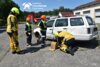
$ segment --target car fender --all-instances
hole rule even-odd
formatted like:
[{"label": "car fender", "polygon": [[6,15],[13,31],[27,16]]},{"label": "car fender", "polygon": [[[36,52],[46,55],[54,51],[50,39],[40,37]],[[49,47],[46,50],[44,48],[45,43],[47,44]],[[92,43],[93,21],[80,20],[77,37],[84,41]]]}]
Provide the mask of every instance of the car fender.
[{"label": "car fender", "polygon": [[39,28],[35,28],[37,29],[34,29],[33,33],[34,33],[38,32],[41,37],[42,35],[40,31],[42,30]]}]

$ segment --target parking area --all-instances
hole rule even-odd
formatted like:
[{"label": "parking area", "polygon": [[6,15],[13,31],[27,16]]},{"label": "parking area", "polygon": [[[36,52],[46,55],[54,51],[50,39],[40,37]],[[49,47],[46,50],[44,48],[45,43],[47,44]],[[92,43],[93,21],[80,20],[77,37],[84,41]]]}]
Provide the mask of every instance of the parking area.
[{"label": "parking area", "polygon": [[[4,54],[3,56],[0,60],[0,67],[67,67],[65,66],[70,67],[99,67],[100,65],[100,46],[99,46],[100,44],[99,39],[98,41],[94,40],[93,40],[90,42],[77,42],[79,47],[79,48],[78,52],[77,50],[74,56],[72,56],[69,54],[63,52],[58,49],[55,51],[54,52],[50,51],[49,50],[50,46],[50,42],[49,41],[45,42],[47,43],[47,47],[43,48],[41,48],[41,44],[36,44],[36,39],[33,34],[33,41],[32,39],[33,46],[29,48],[27,47],[26,46],[26,39],[24,27],[24,24],[20,24],[19,27],[19,41],[21,49],[25,51],[24,52],[23,54],[16,54],[14,55],[9,52],[10,51],[6,52],[8,48],[9,50],[9,43],[8,38],[6,34],[6,32],[0,33],[0,43],[1,43],[0,47],[1,45],[0,50],[1,48],[0,52],[1,50],[0,55],[2,51],[7,53]],[[35,26],[32,27],[35,28]]]}]

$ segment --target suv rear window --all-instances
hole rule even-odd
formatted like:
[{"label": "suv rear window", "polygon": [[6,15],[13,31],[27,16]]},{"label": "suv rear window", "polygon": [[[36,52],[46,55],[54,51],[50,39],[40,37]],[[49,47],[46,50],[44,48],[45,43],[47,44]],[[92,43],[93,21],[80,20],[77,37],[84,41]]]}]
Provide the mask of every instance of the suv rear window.
[{"label": "suv rear window", "polygon": [[68,19],[57,19],[56,22],[55,27],[66,26],[68,26]]},{"label": "suv rear window", "polygon": [[91,17],[86,17],[87,21],[89,25],[94,25],[94,22]]},{"label": "suv rear window", "polygon": [[79,18],[70,18],[70,22],[71,26],[77,26],[84,25],[84,22],[82,18],[81,17]]}]

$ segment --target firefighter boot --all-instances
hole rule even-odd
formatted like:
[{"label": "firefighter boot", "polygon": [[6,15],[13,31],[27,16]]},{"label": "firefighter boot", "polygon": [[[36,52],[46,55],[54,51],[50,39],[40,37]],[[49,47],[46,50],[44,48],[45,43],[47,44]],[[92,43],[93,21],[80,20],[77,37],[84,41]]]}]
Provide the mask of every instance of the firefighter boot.
[{"label": "firefighter boot", "polygon": [[18,47],[16,47],[16,53],[19,54],[21,53],[21,49]]},{"label": "firefighter boot", "polygon": [[72,47],[68,47],[70,48],[66,49],[66,52],[72,55],[73,57],[74,53],[74,50],[73,52]]}]

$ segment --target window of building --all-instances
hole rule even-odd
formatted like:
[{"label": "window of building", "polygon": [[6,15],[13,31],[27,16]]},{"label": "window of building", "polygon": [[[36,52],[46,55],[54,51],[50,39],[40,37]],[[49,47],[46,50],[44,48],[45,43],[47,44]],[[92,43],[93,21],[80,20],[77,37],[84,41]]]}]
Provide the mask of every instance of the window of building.
[{"label": "window of building", "polygon": [[96,16],[96,18],[100,18],[100,16]]},{"label": "window of building", "polygon": [[78,13],[75,13],[75,15],[80,15],[80,12],[76,12]]},{"label": "window of building", "polygon": [[57,19],[55,26],[56,27],[64,26],[68,26],[68,19]]},{"label": "window of building", "polygon": [[90,12],[90,10],[86,11],[83,11],[83,14],[89,14]]},{"label": "window of building", "polygon": [[95,9],[95,12],[100,12],[100,9]]}]

